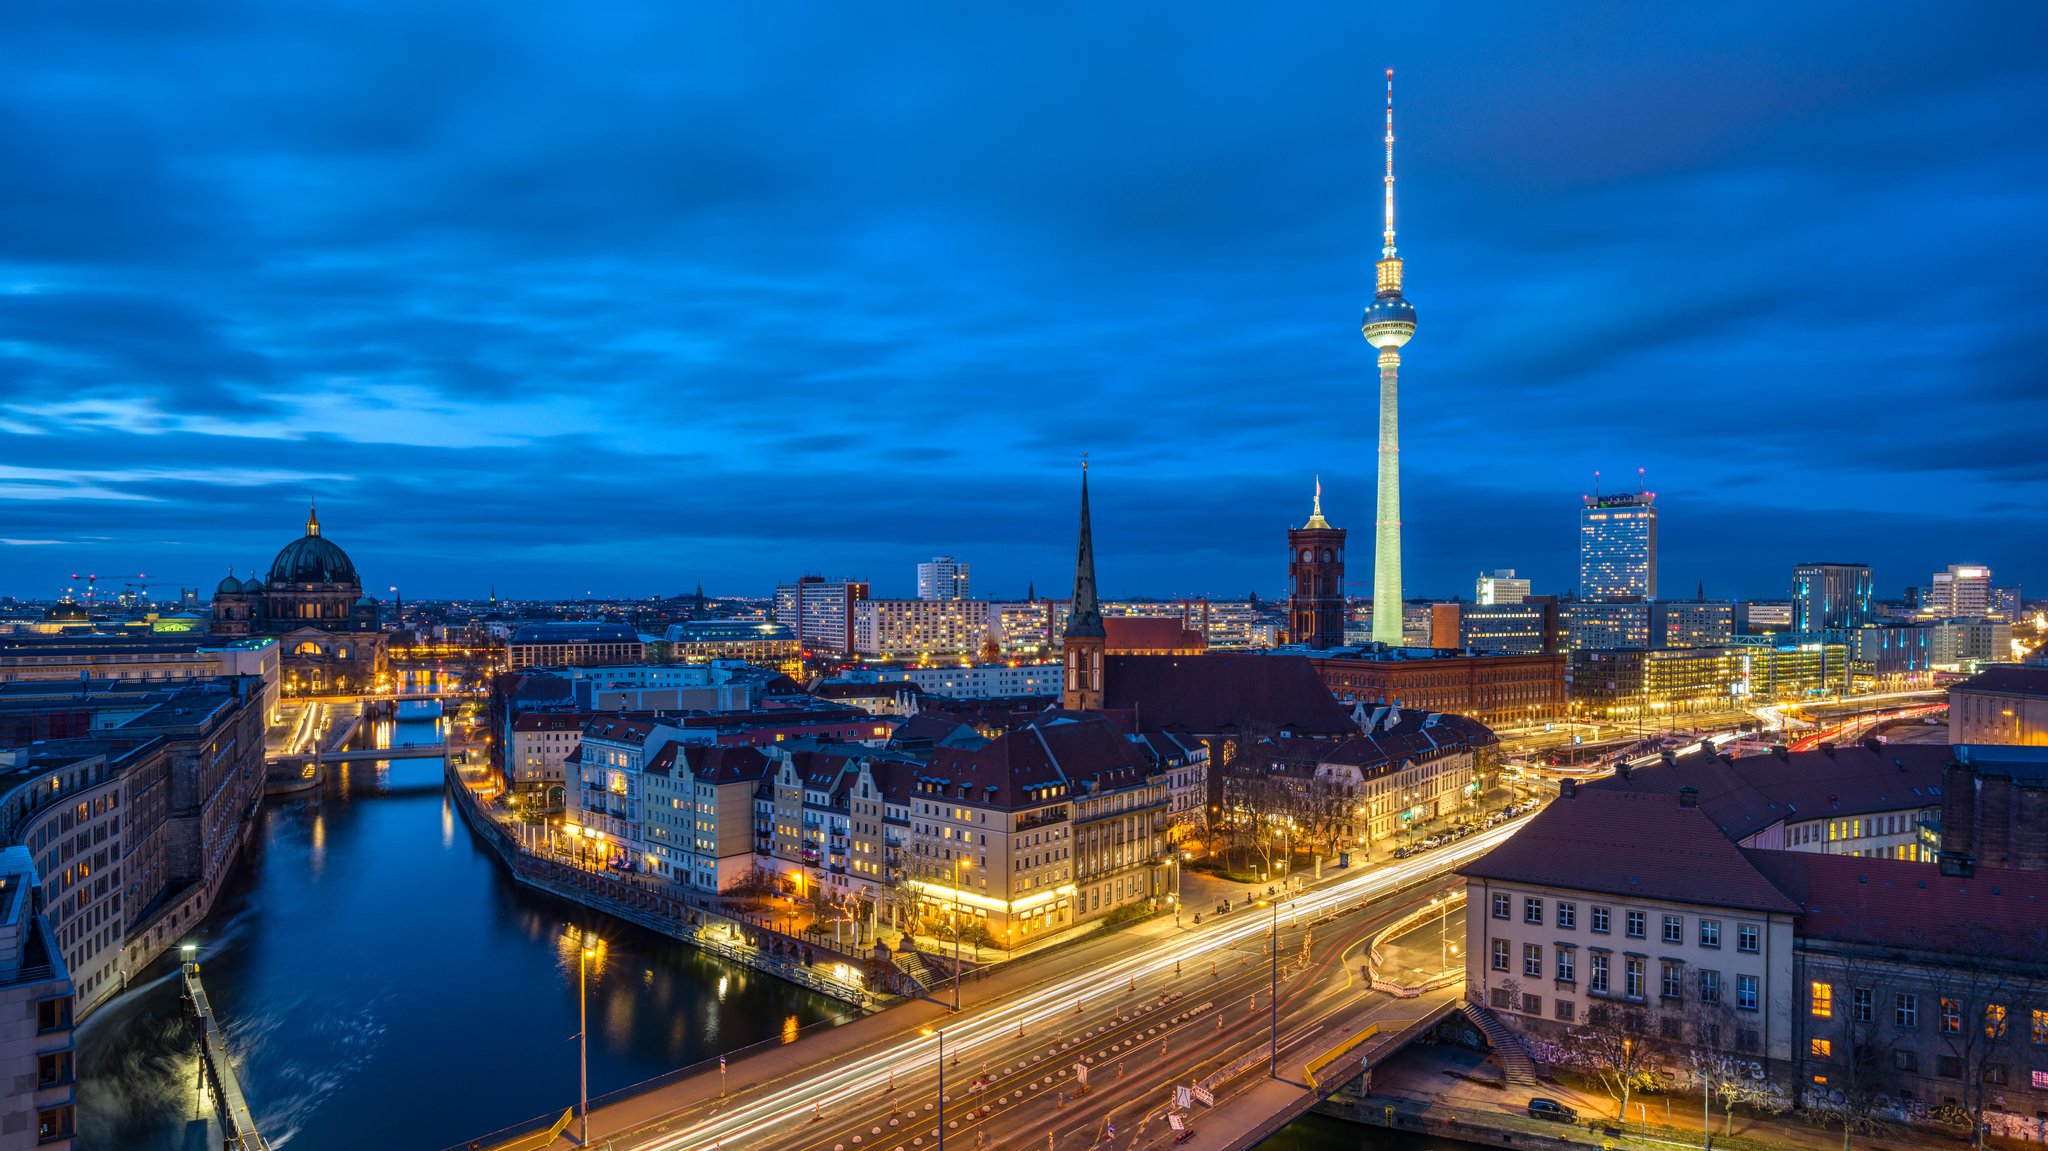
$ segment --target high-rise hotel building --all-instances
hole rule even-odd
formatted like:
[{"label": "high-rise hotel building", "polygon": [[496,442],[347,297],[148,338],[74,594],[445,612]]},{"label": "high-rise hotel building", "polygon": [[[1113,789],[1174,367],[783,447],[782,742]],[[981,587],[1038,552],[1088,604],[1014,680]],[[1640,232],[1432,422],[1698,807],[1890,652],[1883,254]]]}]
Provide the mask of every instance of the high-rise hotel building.
[{"label": "high-rise hotel building", "polygon": [[1584,496],[1580,536],[1580,599],[1585,600],[1654,599],[1657,593],[1658,532],[1654,492]]}]

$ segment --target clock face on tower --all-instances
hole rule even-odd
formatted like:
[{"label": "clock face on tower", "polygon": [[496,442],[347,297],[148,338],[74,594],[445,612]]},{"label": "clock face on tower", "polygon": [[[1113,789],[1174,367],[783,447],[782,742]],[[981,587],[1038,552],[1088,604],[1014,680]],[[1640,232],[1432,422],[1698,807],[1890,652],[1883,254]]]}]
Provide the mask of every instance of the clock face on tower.
[{"label": "clock face on tower", "polygon": [[1301,562],[1312,562],[1314,555],[1313,549],[1309,548],[1301,549],[1300,558]]}]

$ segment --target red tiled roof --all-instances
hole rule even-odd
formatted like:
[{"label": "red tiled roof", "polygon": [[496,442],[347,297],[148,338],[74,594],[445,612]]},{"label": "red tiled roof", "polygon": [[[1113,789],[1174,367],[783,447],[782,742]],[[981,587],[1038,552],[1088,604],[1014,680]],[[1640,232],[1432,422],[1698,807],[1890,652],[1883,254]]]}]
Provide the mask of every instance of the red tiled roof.
[{"label": "red tiled roof", "polygon": [[1570,888],[1625,897],[1670,900],[1763,911],[1796,912],[1800,906],[1773,885],[1698,807],[1682,807],[1674,797],[1582,788],[1574,798],[1559,798],[1504,843],[1459,870],[1466,877]]},{"label": "red tiled roof", "polygon": [[514,719],[513,730],[518,732],[579,730],[592,718],[594,713],[586,712],[541,712],[517,715]]},{"label": "red tiled roof", "polygon": [[1307,734],[1344,734],[1358,731],[1349,711],[1334,698],[1306,657],[1208,653],[1200,656],[1106,656],[1104,710],[1133,711],[1141,731],[1172,726],[1195,734],[1288,729]]},{"label": "red tiled roof", "polygon": [[1203,633],[1189,629],[1179,617],[1104,617],[1105,650],[1110,653],[1139,651],[1206,649],[1207,641]]},{"label": "red tiled roof", "polygon": [[1137,784],[1151,771],[1148,753],[1097,719],[1030,726],[1014,730],[976,750],[938,746],[917,778],[942,784],[945,795],[958,796],[963,785],[974,802],[1004,808],[1031,806],[1048,800],[1026,798],[1025,789],[1062,783],[1070,785],[1069,797],[1079,791],[1076,785],[1093,780],[1101,791]]},{"label": "red tiled roof", "polygon": [[2048,695],[2048,667],[2006,665],[1987,668],[1972,678],[1952,686],[1951,690],[1977,691],[2015,695]]},{"label": "red tiled roof", "polygon": [[1658,763],[1634,769],[1626,781],[1617,775],[1586,782],[1582,789],[1676,796],[1681,787],[1695,787],[1700,806],[1731,840],[1741,841],[1783,821],[1935,807],[1942,805],[1942,779],[1952,752],[1946,744],[1851,744],[1827,750],[1762,754],[1727,760],[1702,750],[1678,756],[1669,764]]},{"label": "red tiled roof", "polygon": [[1802,938],[1887,946],[1922,947],[1963,944],[1981,932],[2018,948],[2048,943],[2048,873],[1999,869],[1979,869],[1970,877],[1947,876],[1926,863],[1803,852],[1751,850],[1744,853],[1753,865],[1805,908],[1797,930]]}]

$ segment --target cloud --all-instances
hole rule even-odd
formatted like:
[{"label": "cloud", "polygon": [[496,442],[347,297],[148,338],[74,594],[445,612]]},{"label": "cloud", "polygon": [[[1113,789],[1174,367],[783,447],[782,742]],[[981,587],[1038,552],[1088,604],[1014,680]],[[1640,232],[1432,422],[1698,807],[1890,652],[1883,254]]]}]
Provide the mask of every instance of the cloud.
[{"label": "cloud", "polygon": [[[1074,458],[1096,458],[1105,584],[1133,592],[1279,591],[1282,533],[1320,472],[1334,520],[1371,529],[1378,377],[1356,327],[1379,249],[1380,66],[1400,67],[1400,241],[1421,326],[1402,363],[1404,511],[1411,590],[1454,594],[1482,567],[1522,567],[1555,591],[1571,584],[1576,497],[1593,472],[1645,467],[1663,497],[1668,569],[1733,591],[1777,594],[1798,548],[1871,557],[1894,584],[1968,554],[2019,572],[2042,561],[2042,533],[2012,532],[2008,517],[2048,494],[2029,428],[2047,416],[2039,316],[2048,237],[2035,209],[2048,143],[2014,127],[2048,115],[2043,9],[1987,6],[1927,24],[1902,4],[1860,9],[1858,20],[1763,5],[1701,13],[1602,7],[1481,19],[1321,5],[1249,20],[1223,7],[1154,14],[1052,7],[1025,24],[976,12],[611,8],[599,18],[458,2],[277,12],[224,0],[164,14],[148,5],[34,6],[0,50],[0,523],[13,539],[66,539],[65,560],[199,576],[267,556],[294,534],[309,495],[370,577],[432,594],[496,580],[505,592],[760,590],[801,570],[855,571],[900,591],[923,554],[961,553],[989,589],[1067,579]],[[17,561],[0,592],[47,593],[57,576]]]}]

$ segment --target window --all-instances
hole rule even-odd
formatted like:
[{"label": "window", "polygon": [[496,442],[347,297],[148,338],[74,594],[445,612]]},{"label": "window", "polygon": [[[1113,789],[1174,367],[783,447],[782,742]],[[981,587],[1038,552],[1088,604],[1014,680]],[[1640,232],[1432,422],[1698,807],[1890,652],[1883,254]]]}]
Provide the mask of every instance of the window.
[{"label": "window", "polygon": [[1497,939],[1492,942],[1492,957],[1491,964],[1493,971],[1509,971],[1509,950],[1510,946],[1507,940]]},{"label": "window", "polygon": [[2031,1013],[2031,1043],[2038,1045],[2048,1045],[2048,1010],[2034,1009]]},{"label": "window", "polygon": [[1757,953],[1760,949],[1760,930],[1757,924],[1738,924],[1738,951],[1745,953]]},{"label": "window", "polygon": [[1916,1053],[1909,1049],[1896,1049],[1893,1053],[1893,1060],[1894,1068],[1901,1071],[1917,1071],[1917,1060]]},{"label": "window", "polygon": [[1530,993],[1523,993],[1521,997],[1520,1008],[1523,1012],[1540,1015],[1542,1011],[1542,996]]},{"label": "window", "polygon": [[1852,1018],[1858,1022],[1871,1022],[1874,1017],[1874,993],[1872,989],[1864,988],[1857,988],[1852,990]]},{"label": "window", "polygon": [[1961,1062],[1958,1056],[1946,1054],[1938,1054],[1937,1059],[1936,1074],[1944,1078],[1959,1079],[1961,1075]]},{"label": "window", "polygon": [[1562,929],[1576,929],[1576,904],[1572,902],[1560,901],[1556,905],[1556,926]]},{"label": "window", "polygon": [[38,1031],[44,1033],[68,1028],[71,1024],[72,1000],[68,997],[37,1001]]},{"label": "window", "polygon": [[2009,1077],[2007,1065],[2002,1063],[1985,1064],[1983,1071],[1983,1079],[1986,1084],[2003,1086],[2008,1083]]},{"label": "window", "polygon": [[1494,919],[1505,920],[1510,918],[1510,897],[1504,893],[1495,893],[1492,897],[1491,905],[1492,909],[1491,915]]},{"label": "window", "polygon": [[1534,897],[1524,897],[1524,922],[1528,924],[1541,925],[1544,921],[1542,899]]},{"label": "window", "polygon": [[1556,1019],[1563,1022],[1573,1022],[1575,1017],[1575,1006],[1573,1001],[1560,999],[1554,1001],[1554,1014]]},{"label": "window", "polygon": [[1490,994],[1490,1003],[1493,1008],[1506,1010],[1512,1006],[1513,997],[1511,992],[1503,988],[1492,988]]},{"label": "window", "polygon": [[1744,1029],[1738,1029],[1736,1044],[1737,1050],[1744,1053],[1756,1053],[1760,1047],[1760,1040],[1759,1033],[1754,1029]]},{"label": "window", "polygon": [[1666,1016],[1659,1019],[1659,1029],[1660,1037],[1667,1040],[1677,1041],[1683,1039],[1683,1021],[1678,1018]]},{"label": "window", "polygon": [[1525,977],[1540,978],[1542,969],[1542,950],[1539,944],[1528,943],[1523,945],[1523,969]]},{"label": "window", "polygon": [[37,1083],[39,1088],[61,1085],[71,1082],[73,1077],[72,1055],[69,1051],[39,1055]]},{"label": "window", "polygon": [[1812,1058],[1819,1059],[1831,1059],[1831,1039],[1816,1037],[1811,1039],[1809,1053]]},{"label": "window", "polygon": [[67,1138],[74,1134],[74,1107],[68,1104],[63,1106],[38,1111],[38,1142],[44,1142]]},{"label": "window", "polygon": [[1661,964],[1660,987],[1660,997],[1667,999],[1677,999],[1682,997],[1683,965],[1667,961]]},{"label": "window", "polygon": [[1607,994],[1609,989],[1609,956],[1596,951],[1591,957],[1589,984],[1589,991],[1595,994]]},{"label": "window", "polygon": [[1738,975],[1736,1005],[1738,1009],[1753,1011],[1758,1009],[1758,978],[1753,975]]},{"label": "window", "polygon": [[1646,938],[1646,914],[1639,911],[1626,911],[1626,935],[1630,938]]},{"label": "window", "polygon": [[1646,973],[1644,959],[1636,957],[1626,957],[1625,962],[1625,993],[1628,998],[1641,999],[1646,998]]},{"label": "window", "polygon": [[1556,952],[1556,979],[1560,982],[1569,983],[1575,981],[1575,952],[1569,948],[1559,947]]},{"label": "window", "polygon": [[1987,1039],[1997,1040],[2003,1037],[2006,1033],[2007,1006],[2002,1004],[1986,1004],[1984,1030]]},{"label": "window", "polygon": [[1590,908],[1591,915],[1590,930],[1597,933],[1608,934],[1611,929],[1611,911],[1608,907],[1596,905]]},{"label": "window", "polygon": [[1718,920],[1706,919],[1701,919],[1699,923],[1699,945],[1703,948],[1717,948],[1721,947],[1720,936],[1720,924]]},{"label": "window", "polygon": [[1896,997],[1895,1005],[1897,1026],[1902,1029],[1917,1029],[1918,999],[1917,994],[1899,993]]},{"label": "window", "polygon": [[1961,1030],[1961,1016],[1960,1003],[1955,999],[1943,998],[1940,1002],[1940,1031],[1945,1034],[1959,1034]]},{"label": "window", "polygon": [[1816,1018],[1832,1018],[1833,989],[1831,984],[1817,981],[1810,984],[1810,1014]]},{"label": "window", "polygon": [[1683,940],[1683,920],[1681,916],[1667,914],[1662,917],[1662,942],[1669,944],[1681,944]]},{"label": "window", "polygon": [[1718,971],[1701,969],[1698,976],[1700,1001],[1707,1006],[1718,1005],[1721,1001],[1721,973]]}]

